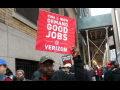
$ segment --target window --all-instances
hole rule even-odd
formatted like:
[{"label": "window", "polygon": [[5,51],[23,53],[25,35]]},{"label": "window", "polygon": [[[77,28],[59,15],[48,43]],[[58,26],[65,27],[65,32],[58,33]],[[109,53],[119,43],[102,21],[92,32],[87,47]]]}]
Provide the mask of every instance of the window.
[{"label": "window", "polygon": [[37,25],[38,17],[39,12],[39,8],[16,8],[15,11],[30,21],[36,25]]},{"label": "window", "polygon": [[16,67],[16,71],[20,69],[24,70],[25,74],[25,78],[28,79],[32,80],[31,79],[31,77],[34,72],[39,68],[39,61],[34,61],[21,59],[16,58],[15,62],[16,64],[15,63]]},{"label": "window", "polygon": [[67,13],[66,9],[64,9],[64,16],[65,16],[69,17],[68,12]]},{"label": "window", "polygon": [[50,12],[54,13],[59,14],[59,8],[50,8]]}]

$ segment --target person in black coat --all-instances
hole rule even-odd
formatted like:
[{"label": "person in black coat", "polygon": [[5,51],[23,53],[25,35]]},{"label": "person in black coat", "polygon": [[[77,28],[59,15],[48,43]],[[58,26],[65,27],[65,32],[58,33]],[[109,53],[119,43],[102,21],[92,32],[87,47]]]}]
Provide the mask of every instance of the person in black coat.
[{"label": "person in black coat", "polygon": [[84,63],[84,73],[85,75],[84,80],[87,81],[92,81],[91,74],[91,72],[90,71],[86,69],[86,65]]},{"label": "person in black coat", "polygon": [[41,72],[40,68],[32,74],[31,79],[32,81],[35,77],[39,77],[41,75],[40,70]]},{"label": "person in black coat", "polygon": [[120,81],[120,72],[119,63],[117,62],[116,61],[114,66],[116,67],[111,71],[109,78],[110,81]]},{"label": "person in black coat", "polygon": [[40,75],[34,78],[33,81],[83,81],[84,79],[84,70],[83,63],[81,59],[80,55],[78,55],[79,51],[75,45],[72,49],[73,55],[74,53],[73,57],[74,63],[75,71],[74,75],[73,73],[71,74],[62,70],[56,70],[58,71],[53,70],[53,66],[55,66],[52,64],[56,62],[49,56],[47,55],[41,57],[40,62]]}]

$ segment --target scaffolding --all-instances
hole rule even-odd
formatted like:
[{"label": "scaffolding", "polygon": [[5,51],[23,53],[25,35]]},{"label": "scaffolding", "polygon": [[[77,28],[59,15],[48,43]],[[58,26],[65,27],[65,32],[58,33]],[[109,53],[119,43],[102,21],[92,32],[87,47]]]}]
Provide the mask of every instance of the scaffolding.
[{"label": "scaffolding", "polygon": [[[106,32],[105,38],[104,39],[99,47],[94,44],[94,42],[91,42],[93,41],[89,39],[88,34],[88,30],[92,30],[91,29],[85,30],[86,32],[87,43],[88,53],[88,59],[89,63],[87,64],[89,64],[89,68],[91,68],[91,65],[92,59],[93,61],[98,51],[100,51],[104,56],[104,58],[103,57],[99,54],[100,55],[102,59],[104,59],[104,61],[103,62],[103,66],[106,58],[107,59],[106,62],[107,64],[109,61],[109,51],[108,38],[108,27],[103,27],[101,28],[105,28]],[[91,60],[90,59],[90,54],[89,41],[97,48],[97,50]],[[107,44],[106,42],[107,47],[105,51],[105,53],[100,50],[102,49],[100,49],[103,44],[107,39]],[[93,27],[92,31],[94,29]]]}]

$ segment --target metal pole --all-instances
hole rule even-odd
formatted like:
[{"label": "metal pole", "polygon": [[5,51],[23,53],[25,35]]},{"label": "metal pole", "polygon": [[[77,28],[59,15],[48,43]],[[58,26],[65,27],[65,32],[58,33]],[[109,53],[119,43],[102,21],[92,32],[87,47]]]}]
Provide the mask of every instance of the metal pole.
[{"label": "metal pole", "polygon": [[86,33],[87,37],[86,35],[87,40],[88,50],[88,54],[89,64],[89,68],[91,68],[91,64],[90,57],[89,45],[88,34],[88,30],[84,30],[86,31]]},{"label": "metal pole", "polygon": [[108,27],[104,28],[106,29],[106,33],[107,43],[107,64],[108,62],[108,52],[109,48],[108,41],[108,29],[107,31]]}]

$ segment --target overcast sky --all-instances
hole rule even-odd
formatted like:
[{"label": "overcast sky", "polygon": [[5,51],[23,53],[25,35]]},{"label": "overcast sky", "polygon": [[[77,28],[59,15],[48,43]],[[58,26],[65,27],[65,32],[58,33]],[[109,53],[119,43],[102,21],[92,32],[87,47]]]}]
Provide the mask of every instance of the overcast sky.
[{"label": "overcast sky", "polygon": [[91,16],[93,16],[103,14],[111,13],[111,8],[91,8]]}]

